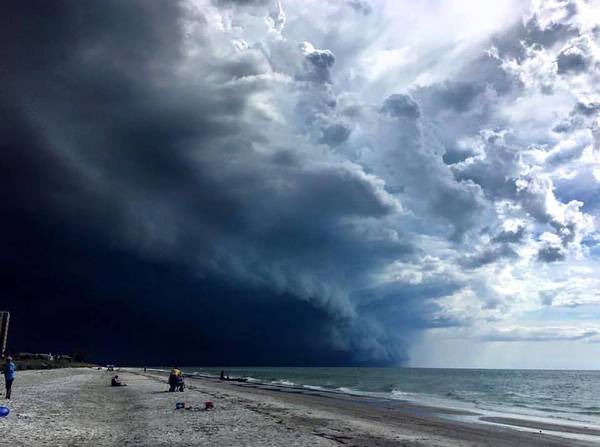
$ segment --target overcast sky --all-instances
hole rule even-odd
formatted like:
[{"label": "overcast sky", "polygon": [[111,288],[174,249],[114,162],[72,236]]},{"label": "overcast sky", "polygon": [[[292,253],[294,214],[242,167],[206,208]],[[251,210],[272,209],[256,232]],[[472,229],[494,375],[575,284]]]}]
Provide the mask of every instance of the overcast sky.
[{"label": "overcast sky", "polygon": [[[200,363],[366,364],[469,367],[598,368],[600,359],[600,2],[579,0],[521,1],[248,0],[15,2],[2,19],[0,57],[2,162],[2,305],[15,313],[15,346],[66,350],[75,344],[106,359],[112,349],[137,350],[136,361],[163,361],[166,352]],[[187,341],[175,349],[162,339],[175,326]],[[149,338],[162,348],[141,347]]]}]

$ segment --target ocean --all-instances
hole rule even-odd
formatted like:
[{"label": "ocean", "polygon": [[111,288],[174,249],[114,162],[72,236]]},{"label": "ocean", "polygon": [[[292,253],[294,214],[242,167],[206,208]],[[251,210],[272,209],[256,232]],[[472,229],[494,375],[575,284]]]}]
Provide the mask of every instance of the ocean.
[{"label": "ocean", "polygon": [[401,400],[422,404],[477,411],[482,413],[533,417],[561,421],[600,424],[600,371],[455,369],[399,368],[364,368],[358,367],[338,368],[256,367],[234,367],[214,368],[186,367],[184,373],[217,377],[222,369],[232,377],[245,377],[250,382],[269,384],[280,386]]}]

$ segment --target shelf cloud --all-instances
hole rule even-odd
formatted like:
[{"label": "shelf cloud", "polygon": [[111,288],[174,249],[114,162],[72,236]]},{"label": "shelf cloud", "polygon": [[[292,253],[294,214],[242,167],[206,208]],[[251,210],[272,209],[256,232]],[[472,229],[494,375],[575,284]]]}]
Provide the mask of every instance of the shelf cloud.
[{"label": "shelf cloud", "polygon": [[[41,221],[50,222],[57,233],[38,235],[46,255],[9,250],[4,262],[30,269],[22,260],[45,256],[72,268],[75,263],[48,240],[66,240],[78,254],[90,245],[118,250],[131,266],[146,263],[181,272],[187,309],[203,306],[223,321],[223,330],[235,339],[249,326],[240,322],[246,305],[262,310],[259,316],[249,312],[248,321],[279,334],[281,353],[292,349],[302,359],[323,361],[329,354],[342,364],[400,364],[409,361],[410,348],[424,332],[482,334],[487,341],[588,339],[596,330],[571,332],[555,322],[545,330],[528,330],[524,315],[556,303],[538,299],[549,283],[561,283],[561,271],[583,278],[598,264],[599,102],[600,51],[597,27],[589,18],[595,2],[500,2],[486,13],[472,1],[452,13],[443,1],[424,14],[425,5],[411,5],[418,27],[403,15],[404,6],[384,1],[191,1],[16,2],[12,3],[4,20],[1,79],[3,203],[5,242],[24,239]],[[123,293],[119,300],[126,307],[129,299],[153,322],[165,310],[160,305],[170,280],[134,300]],[[104,261],[98,274],[117,289],[118,267]],[[577,296],[593,295],[589,281],[579,281]],[[298,319],[295,330],[280,323],[294,311]],[[184,323],[199,326],[212,317],[206,313]],[[480,25],[470,27],[472,14],[483,14]],[[208,288],[213,295],[210,307],[204,302]],[[83,301],[90,286],[79,284]],[[227,309],[238,324],[227,324]],[[101,303],[101,293],[87,299]]]}]

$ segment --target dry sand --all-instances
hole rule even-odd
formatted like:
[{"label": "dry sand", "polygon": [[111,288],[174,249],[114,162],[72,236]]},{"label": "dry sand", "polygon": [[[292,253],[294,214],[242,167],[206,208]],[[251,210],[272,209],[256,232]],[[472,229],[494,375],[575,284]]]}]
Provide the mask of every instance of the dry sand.
[{"label": "dry sand", "polygon": [[[275,389],[239,385],[204,379],[188,379],[189,389],[183,393],[168,393],[164,375],[156,373],[117,372],[128,387],[114,388],[109,386],[111,372],[88,369],[67,369],[63,370],[20,372],[13,388],[13,401],[0,400],[0,405],[9,405],[12,414],[0,420],[0,445],[35,446],[39,445],[68,446],[88,445],[99,446],[190,446],[194,445],[231,446],[518,446],[587,446],[599,444],[536,433],[529,433],[499,426],[458,422],[440,416],[443,410],[432,411],[405,404],[382,406],[358,399],[285,392]],[[215,410],[174,410],[178,400],[199,408],[208,400],[214,402]]]}]

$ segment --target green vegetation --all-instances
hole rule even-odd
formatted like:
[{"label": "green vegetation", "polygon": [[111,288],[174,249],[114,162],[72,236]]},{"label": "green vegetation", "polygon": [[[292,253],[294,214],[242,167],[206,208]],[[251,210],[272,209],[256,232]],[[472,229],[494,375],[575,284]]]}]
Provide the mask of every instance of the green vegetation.
[{"label": "green vegetation", "polygon": [[63,359],[56,360],[34,359],[16,359],[12,361],[16,364],[18,370],[29,370],[52,369],[63,368],[86,367],[94,367],[98,365],[90,363],[84,362],[80,362]]}]

